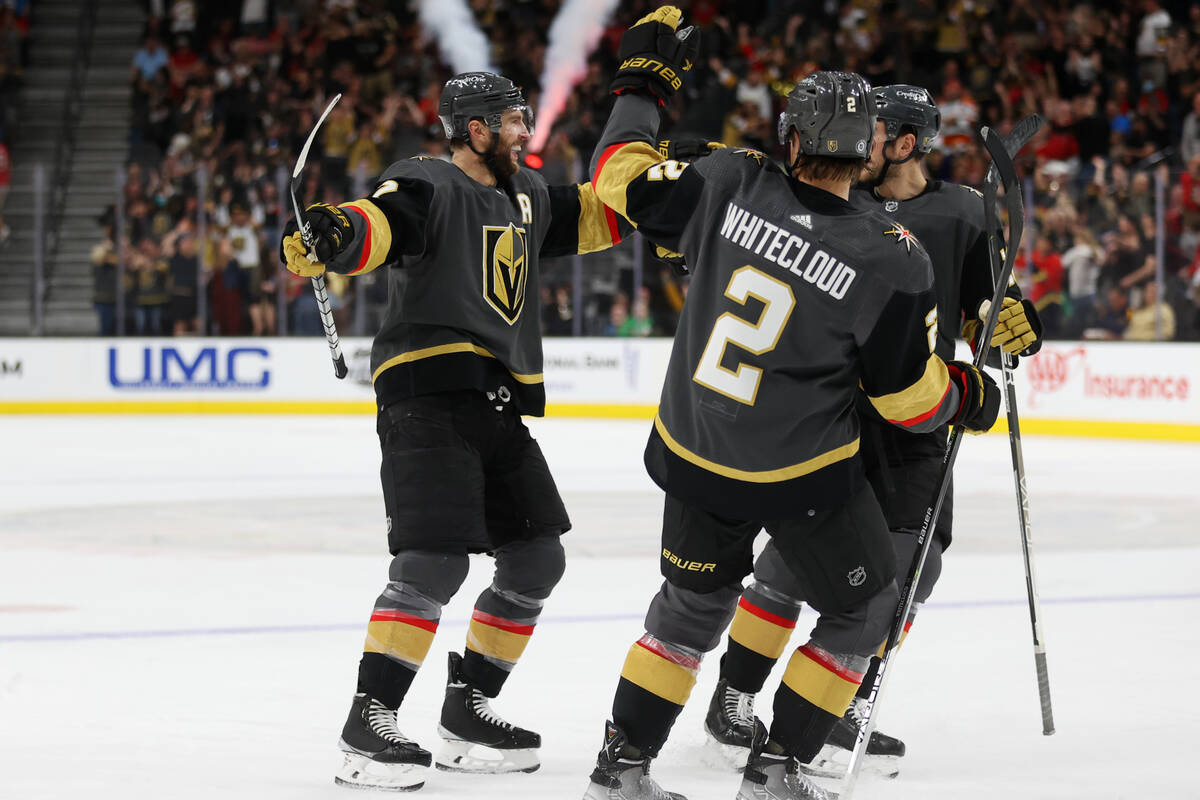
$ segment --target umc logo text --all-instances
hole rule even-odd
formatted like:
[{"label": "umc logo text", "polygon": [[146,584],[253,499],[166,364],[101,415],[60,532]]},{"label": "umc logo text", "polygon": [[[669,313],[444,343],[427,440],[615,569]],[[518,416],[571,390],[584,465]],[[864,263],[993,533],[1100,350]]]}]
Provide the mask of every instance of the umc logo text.
[{"label": "umc logo text", "polygon": [[137,349],[112,347],[108,349],[109,384],[118,389],[261,389],[269,386],[270,372],[267,368],[269,353],[266,349],[257,347],[232,347],[227,349],[209,346],[196,350],[171,346],[150,346]]}]

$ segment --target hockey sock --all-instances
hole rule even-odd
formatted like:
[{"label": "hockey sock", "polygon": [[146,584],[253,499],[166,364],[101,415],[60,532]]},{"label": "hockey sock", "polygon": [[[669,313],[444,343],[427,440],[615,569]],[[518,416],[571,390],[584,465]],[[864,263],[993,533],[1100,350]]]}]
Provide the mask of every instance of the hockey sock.
[{"label": "hockey sock", "polygon": [[655,757],[667,738],[676,718],[686,703],[694,686],[702,657],[699,651],[662,641],[647,633],[631,647],[624,664],[613,704],[613,720],[628,738],[628,742],[649,757]]},{"label": "hockey sock", "polygon": [[394,585],[389,585],[389,589],[378,598],[370,620],[363,655],[359,665],[358,692],[366,694],[392,709],[399,707],[430,648],[440,620],[440,605],[411,591],[394,590]]},{"label": "hockey sock", "polygon": [[793,599],[771,589],[760,582],[755,582],[742,593],[729,632],[727,649],[721,663],[721,677],[729,681],[730,686],[742,692],[755,693],[760,691],[775,663],[783,653],[800,613],[800,604]]},{"label": "hockey sock", "polygon": [[803,763],[809,762],[817,755],[837,720],[843,716],[863,679],[863,673],[858,670],[866,666],[866,657],[833,654],[809,642],[793,653],[774,699],[773,709],[774,713],[770,736]]},{"label": "hockey sock", "polygon": [[541,600],[501,589],[494,585],[480,593],[469,626],[462,669],[462,677],[488,697],[495,697],[520,658],[534,630],[543,605]]}]

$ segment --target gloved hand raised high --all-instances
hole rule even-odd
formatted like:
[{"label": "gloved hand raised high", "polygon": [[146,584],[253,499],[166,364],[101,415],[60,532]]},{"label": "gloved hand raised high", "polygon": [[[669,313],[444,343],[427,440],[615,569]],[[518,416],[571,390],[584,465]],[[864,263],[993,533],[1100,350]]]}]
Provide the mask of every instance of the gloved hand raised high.
[{"label": "gloved hand raised high", "polygon": [[664,106],[681,87],[683,73],[692,69],[699,49],[699,32],[692,26],[677,31],[681,16],[680,8],[666,5],[645,16],[627,30],[622,37],[618,54],[619,66],[610,87],[613,93],[620,94],[631,91],[648,91]]},{"label": "gloved hand raised high", "polygon": [[353,236],[353,228],[344,211],[338,207],[322,203],[316,203],[309,206],[301,216],[310,228],[314,242],[315,261],[311,257],[295,221],[290,221],[285,229],[280,248],[280,258],[290,271],[303,277],[314,277],[325,273],[325,263],[340,254],[349,244]]}]

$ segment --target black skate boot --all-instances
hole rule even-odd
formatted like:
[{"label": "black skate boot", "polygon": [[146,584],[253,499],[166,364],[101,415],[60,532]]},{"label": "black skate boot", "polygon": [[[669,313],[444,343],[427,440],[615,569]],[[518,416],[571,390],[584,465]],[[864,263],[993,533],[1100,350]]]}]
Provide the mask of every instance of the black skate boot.
[{"label": "black skate boot", "polygon": [[651,759],[642,755],[637,749],[628,744],[625,734],[611,722],[606,722],[604,745],[597,758],[597,764],[590,777],[590,782],[582,800],[686,800],[685,796],[663,790],[648,774]]},{"label": "black skate boot", "polygon": [[708,741],[708,749],[717,765],[739,770],[744,769],[754,736],[759,731],[766,732],[765,726],[754,714],[754,694],[742,692],[730,687],[727,680],[721,679],[718,683],[710,702],[704,725]]},{"label": "black skate boot", "polygon": [[788,755],[764,733],[756,736],[755,745],[751,748],[742,783],[735,800],[836,800],[837,794],[825,790],[818,786],[799,769],[799,765],[795,758]]},{"label": "black skate boot", "polygon": [[[808,764],[802,765],[802,770],[812,776],[841,779],[845,774],[849,758],[865,716],[867,700],[855,696],[845,715],[838,720],[818,755]],[[904,742],[877,730],[872,733],[861,765],[864,771],[886,778],[895,778],[899,771],[899,759],[904,756],[906,749]]]},{"label": "black skate boot", "polygon": [[396,791],[411,791],[423,787],[426,772],[431,762],[431,754],[403,735],[397,728],[396,712],[364,694],[356,694],[338,746],[344,754],[343,764],[335,776],[335,783],[346,786]]},{"label": "black skate boot", "polygon": [[[450,771],[484,773],[534,772],[540,765],[537,750],[541,744],[540,734],[511,725],[492,711],[488,697],[461,677],[462,657],[456,653],[449,653],[449,676],[438,731],[445,741],[435,760],[437,769]],[[477,751],[479,747],[491,749],[491,753]]]}]

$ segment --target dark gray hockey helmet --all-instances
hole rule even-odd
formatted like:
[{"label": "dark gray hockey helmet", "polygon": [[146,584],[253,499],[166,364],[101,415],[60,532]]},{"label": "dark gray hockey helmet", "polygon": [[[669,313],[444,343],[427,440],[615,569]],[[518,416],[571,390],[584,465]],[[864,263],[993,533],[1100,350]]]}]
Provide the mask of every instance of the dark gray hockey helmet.
[{"label": "dark gray hockey helmet", "polygon": [[876,121],[876,113],[870,85],[863,77],[855,73],[835,71],[818,71],[801,80],[788,95],[786,106],[778,120],[778,136],[780,143],[786,145],[789,133],[793,128],[799,133],[801,154],[852,159],[869,157]]},{"label": "dark gray hockey helmet", "polygon": [[940,130],[940,113],[933,98],[925,88],[911,85],[898,84],[875,88],[873,94],[879,119],[885,122],[887,141],[891,142],[903,134],[905,127],[911,127],[915,133],[917,152],[929,153]]},{"label": "dark gray hockey helmet", "polygon": [[506,77],[488,72],[467,72],[456,75],[445,83],[441,94],[438,113],[448,139],[469,139],[468,123],[473,119],[481,119],[494,133],[500,129],[503,111],[516,108],[522,112],[526,126],[531,133],[533,129],[533,112],[526,102],[522,90]]}]

